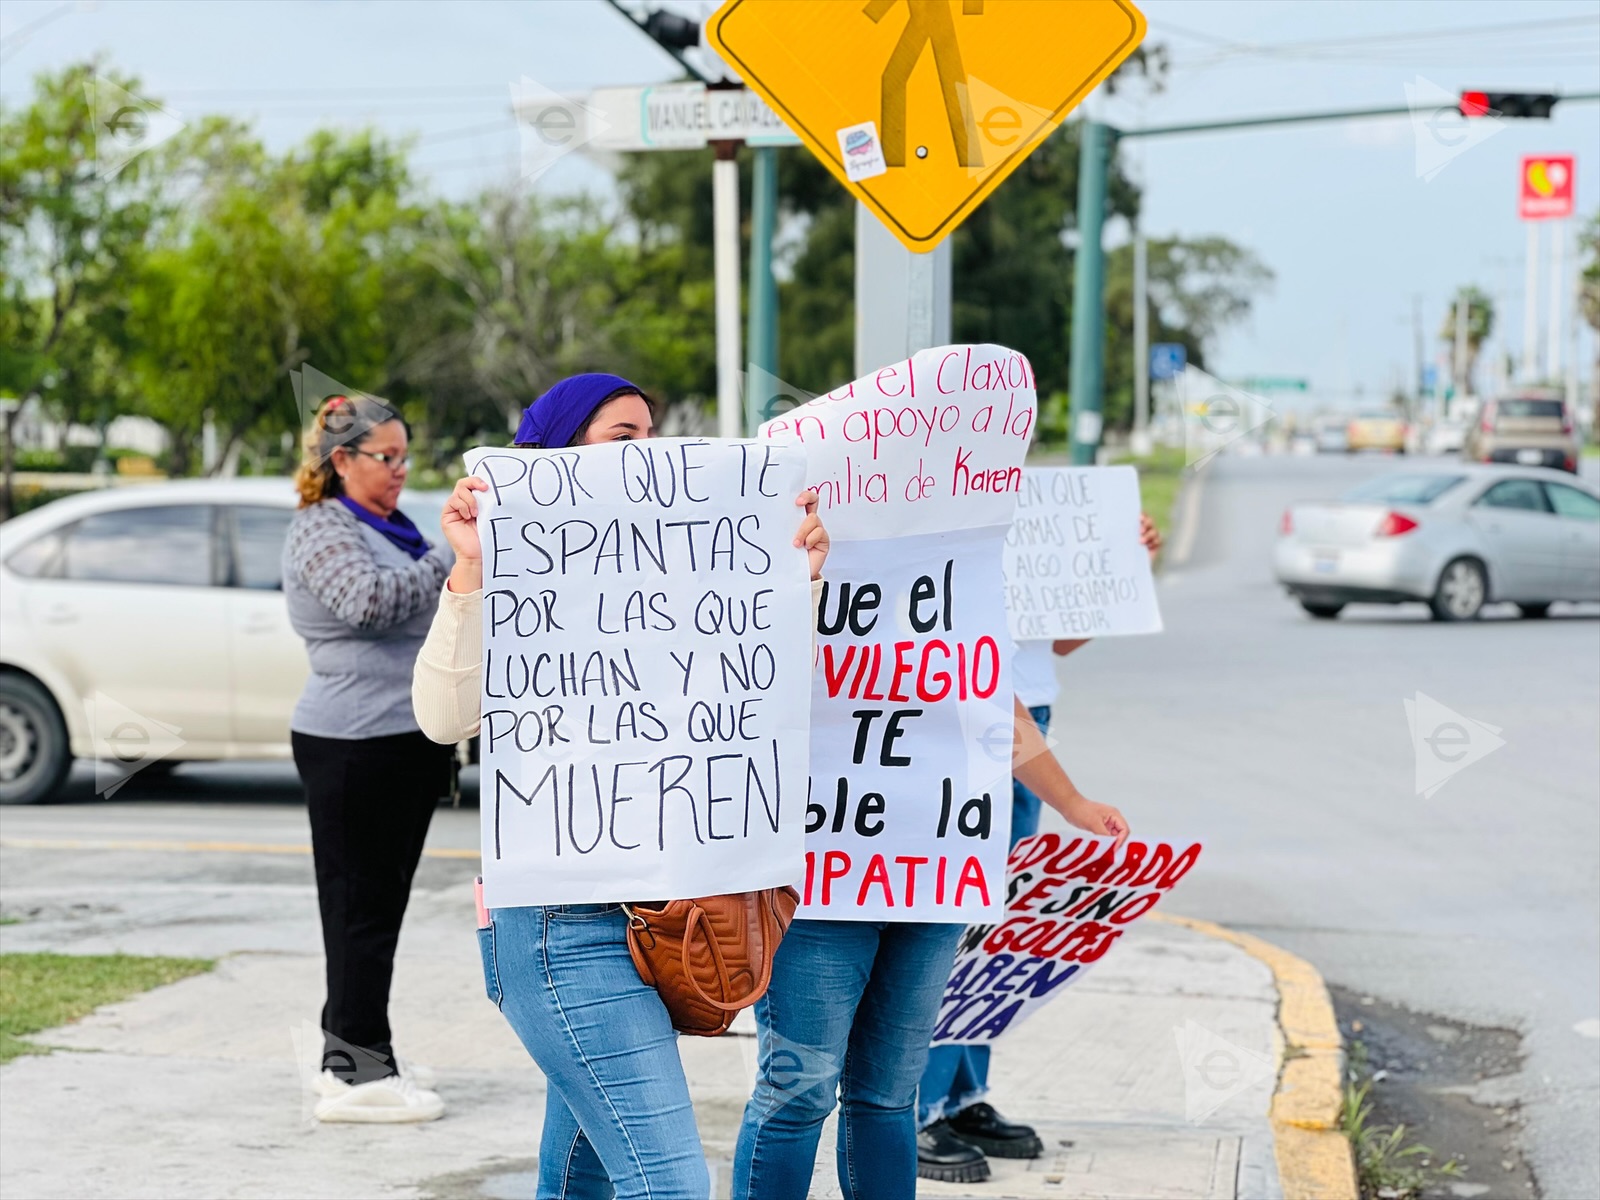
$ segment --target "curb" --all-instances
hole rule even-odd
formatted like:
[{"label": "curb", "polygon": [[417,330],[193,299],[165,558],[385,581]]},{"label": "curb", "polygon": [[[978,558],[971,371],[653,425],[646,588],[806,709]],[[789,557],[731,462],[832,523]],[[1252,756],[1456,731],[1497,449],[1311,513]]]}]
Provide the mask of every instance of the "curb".
[{"label": "curb", "polygon": [[1359,1193],[1350,1145],[1339,1124],[1343,1095],[1344,1049],[1331,1002],[1320,973],[1309,962],[1269,942],[1207,921],[1156,911],[1148,919],[1181,926],[1239,947],[1271,969],[1279,999],[1277,1020],[1283,1043],[1277,1085],[1269,1114],[1284,1200],[1356,1200]]}]

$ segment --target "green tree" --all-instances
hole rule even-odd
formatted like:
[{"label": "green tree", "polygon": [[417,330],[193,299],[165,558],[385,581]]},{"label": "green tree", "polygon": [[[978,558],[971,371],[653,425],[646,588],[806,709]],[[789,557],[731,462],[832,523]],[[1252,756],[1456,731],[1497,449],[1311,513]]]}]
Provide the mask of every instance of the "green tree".
[{"label": "green tree", "polygon": [[1452,348],[1451,364],[1454,364],[1453,349],[1455,342],[1459,307],[1464,301],[1467,307],[1465,361],[1461,378],[1454,381],[1458,393],[1471,395],[1476,393],[1473,383],[1481,350],[1493,332],[1496,315],[1491,297],[1477,285],[1463,285],[1456,290],[1442,320],[1438,335],[1440,341]]},{"label": "green tree", "polygon": [[1583,318],[1595,333],[1596,358],[1591,376],[1591,401],[1592,407],[1591,438],[1600,437],[1600,209],[1587,220],[1579,234],[1579,250],[1585,257],[1581,267],[1579,305]]},{"label": "green tree", "polygon": [[168,213],[160,205],[149,154],[137,156],[115,173],[96,170],[96,137],[89,88],[98,75],[135,94],[139,82],[86,63],[36,77],[32,102],[0,114],[0,390],[17,398],[4,423],[0,492],[0,517],[12,513],[13,424],[21,404],[39,400],[64,420],[93,420],[126,397],[119,361],[126,342],[124,284],[143,258],[146,239]]}]

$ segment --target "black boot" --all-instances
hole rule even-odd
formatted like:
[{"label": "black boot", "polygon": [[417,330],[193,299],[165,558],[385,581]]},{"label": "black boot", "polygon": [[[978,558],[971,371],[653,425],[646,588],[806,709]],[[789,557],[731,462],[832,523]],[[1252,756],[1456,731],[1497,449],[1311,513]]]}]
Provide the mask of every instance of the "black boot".
[{"label": "black boot", "polygon": [[990,1175],[990,1168],[982,1152],[971,1145],[951,1135],[947,1122],[940,1121],[918,1132],[917,1139],[918,1174],[920,1178],[955,1183],[977,1183],[986,1181]]},{"label": "black boot", "polygon": [[1007,1121],[989,1103],[977,1103],[961,1110],[945,1122],[956,1138],[977,1148],[990,1156],[1013,1159],[1030,1159],[1039,1157],[1043,1152],[1043,1143],[1032,1126]]}]

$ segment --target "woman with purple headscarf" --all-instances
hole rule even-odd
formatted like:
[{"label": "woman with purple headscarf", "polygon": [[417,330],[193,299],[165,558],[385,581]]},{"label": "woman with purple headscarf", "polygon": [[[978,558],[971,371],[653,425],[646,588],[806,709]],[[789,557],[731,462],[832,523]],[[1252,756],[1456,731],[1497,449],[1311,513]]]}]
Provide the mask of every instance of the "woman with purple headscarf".
[{"label": "woman with purple headscarf", "polygon": [[[548,1084],[537,1193],[541,1197],[652,1197],[661,1200],[705,1200],[711,1188],[672,1024],[657,991],[642,982],[626,947],[626,916],[619,904],[570,904],[494,909],[481,940],[487,990],[545,1074]],[[482,637],[483,561],[477,523],[477,493],[489,489],[485,480],[470,476],[458,482],[442,516],[442,532],[456,555],[434,621],[415,665],[412,701],[420,729],[436,741],[452,743],[478,733],[483,666]],[[555,448],[645,438],[654,435],[653,407],[640,388],[615,374],[583,374],[560,381],[524,412],[515,440],[518,447]],[[809,551],[812,579],[818,582],[829,540],[816,514],[816,494],[808,491],[796,498],[805,513],[793,543]]]}]

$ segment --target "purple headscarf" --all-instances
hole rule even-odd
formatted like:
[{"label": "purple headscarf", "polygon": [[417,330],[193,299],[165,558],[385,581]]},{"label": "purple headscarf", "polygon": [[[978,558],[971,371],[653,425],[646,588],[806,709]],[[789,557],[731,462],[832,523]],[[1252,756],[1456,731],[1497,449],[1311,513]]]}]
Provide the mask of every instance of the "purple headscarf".
[{"label": "purple headscarf", "polygon": [[584,424],[605,401],[620,393],[642,393],[642,389],[620,376],[603,373],[587,373],[571,376],[558,382],[525,410],[515,436],[516,444],[531,444],[550,449],[567,447]]}]

